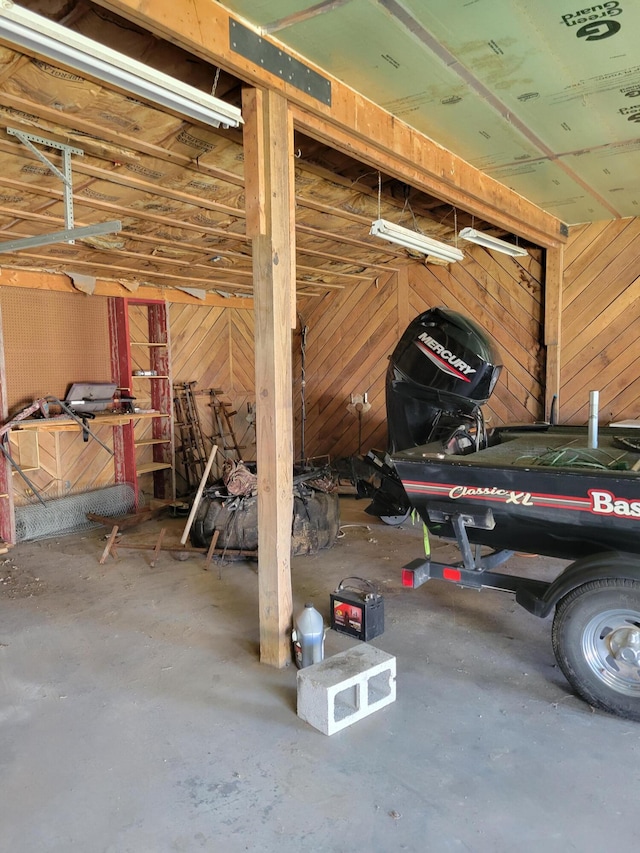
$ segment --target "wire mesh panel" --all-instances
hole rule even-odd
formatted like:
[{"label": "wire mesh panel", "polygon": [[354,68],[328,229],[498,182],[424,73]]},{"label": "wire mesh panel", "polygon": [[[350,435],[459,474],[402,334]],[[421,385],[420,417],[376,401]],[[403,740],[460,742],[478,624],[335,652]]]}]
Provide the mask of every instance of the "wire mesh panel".
[{"label": "wire mesh panel", "polygon": [[100,526],[97,522],[90,521],[85,514],[92,513],[104,516],[119,516],[133,511],[135,502],[135,492],[132,484],[118,484],[106,488],[67,496],[49,501],[43,505],[39,503],[15,508],[16,541],[23,541],[41,539],[73,533]]}]

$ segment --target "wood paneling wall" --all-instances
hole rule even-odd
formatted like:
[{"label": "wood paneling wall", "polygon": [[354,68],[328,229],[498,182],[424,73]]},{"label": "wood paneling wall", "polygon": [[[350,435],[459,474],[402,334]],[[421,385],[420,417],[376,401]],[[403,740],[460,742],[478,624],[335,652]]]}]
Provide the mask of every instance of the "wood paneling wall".
[{"label": "wood paneling wall", "polygon": [[[0,288],[0,299],[2,303],[6,372],[5,394],[10,415],[19,411],[39,397],[51,395],[63,400],[72,382],[110,382],[109,342],[106,300],[77,294],[53,293],[22,288]],[[10,434],[10,452],[43,498],[50,499],[111,485],[114,481],[112,456],[93,439],[84,443],[80,430],[57,432],[40,431]],[[37,500],[28,484],[14,471],[12,475],[15,505],[20,506]],[[112,447],[112,431],[110,427],[96,427],[95,432],[107,446]],[[37,453],[39,467],[31,471]]]},{"label": "wood paneling wall", "polygon": [[565,266],[563,296],[561,363],[560,422],[574,424],[586,424],[588,416],[589,390],[600,391],[600,422],[605,424],[613,420],[640,418],[640,348],[637,343],[640,324],[640,217],[630,219],[593,223],[571,229],[569,242],[565,248]]},{"label": "wood paneling wall", "polygon": [[[516,260],[474,247],[465,251],[465,262],[444,267],[411,263],[398,274],[381,275],[376,282],[299,301],[299,324],[293,339],[293,369],[296,457],[302,456],[301,435],[302,326],[307,326],[305,361],[305,456],[340,458],[386,445],[384,382],[389,356],[410,320],[429,307],[443,305],[473,317],[496,341],[505,367],[485,414],[490,424],[536,420],[549,416],[543,411],[542,272],[539,255]],[[601,421],[640,417],[640,350],[636,342],[640,316],[640,218],[573,227],[565,253],[562,328],[560,422],[586,424],[589,390],[600,390]],[[234,425],[245,459],[255,459],[255,433],[247,416],[255,405],[253,311],[175,304],[169,306],[173,382],[195,382],[204,433],[212,436],[213,422],[208,388],[220,389],[235,412]],[[40,470],[29,475],[48,498],[113,483],[112,458],[95,442],[83,443],[79,433],[48,433],[40,436]],[[351,394],[367,394],[372,408],[360,418],[348,410]],[[17,503],[31,502],[33,497],[14,474]],[[110,445],[111,428],[103,427],[99,436]],[[12,438],[12,451],[20,459],[20,449]]]},{"label": "wood paneling wall", "polygon": [[[174,384],[196,381],[195,392],[202,429],[207,438],[211,438],[214,431],[213,413],[210,404],[209,389],[220,389],[223,398],[236,413],[232,418],[238,443],[243,446],[242,457],[246,460],[255,460],[255,434],[252,423],[247,419],[255,405],[254,376],[254,316],[252,311],[246,310],[171,304],[169,314],[171,347],[172,377]],[[178,479],[178,489],[185,484]],[[176,443],[180,437],[176,432]]]},{"label": "wood paneling wall", "polygon": [[[300,303],[301,326],[307,325],[305,455],[338,458],[386,446],[384,383],[389,356],[410,320],[428,308],[443,305],[472,317],[494,337],[505,367],[485,414],[489,424],[532,421],[543,418],[542,298],[540,253],[521,259],[491,254],[478,246],[465,251],[465,262],[445,267],[412,263],[401,273],[380,278],[375,285],[363,285]],[[300,393],[301,361],[299,328],[295,341],[294,376],[296,423],[296,450],[300,455]],[[361,430],[357,416],[347,410],[351,395],[366,392],[372,409],[362,416]]]},{"label": "wood paneling wall", "polygon": [[[85,443],[79,430],[61,432],[42,430],[35,431],[12,432],[10,436],[11,453],[42,497],[46,500],[105,487],[114,484],[113,457],[96,441],[91,438]],[[36,499],[30,487],[15,471],[13,475],[14,499],[17,506],[34,503]],[[94,426],[94,422],[89,422],[90,427],[105,445],[112,448],[112,428],[108,426]],[[31,470],[31,462],[34,458],[35,446],[32,442],[38,439],[39,467],[35,470]]]}]

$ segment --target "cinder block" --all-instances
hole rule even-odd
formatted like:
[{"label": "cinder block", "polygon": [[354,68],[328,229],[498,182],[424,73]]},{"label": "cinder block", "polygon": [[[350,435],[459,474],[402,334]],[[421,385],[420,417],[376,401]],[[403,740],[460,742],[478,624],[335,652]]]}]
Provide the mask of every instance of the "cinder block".
[{"label": "cinder block", "polygon": [[297,715],[324,734],[332,735],[396,700],[396,658],[368,644],[363,643],[297,672]]}]

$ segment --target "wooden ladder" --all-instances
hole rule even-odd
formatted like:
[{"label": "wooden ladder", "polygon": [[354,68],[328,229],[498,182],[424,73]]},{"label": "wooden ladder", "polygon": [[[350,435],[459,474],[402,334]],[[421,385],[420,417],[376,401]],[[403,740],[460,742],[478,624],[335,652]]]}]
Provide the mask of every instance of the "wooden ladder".
[{"label": "wooden ladder", "polygon": [[246,448],[238,444],[237,438],[233,426],[232,418],[238,413],[232,410],[230,404],[221,399],[222,390],[210,388],[208,392],[210,397],[209,405],[212,409],[213,419],[213,432],[212,439],[218,446],[220,451],[224,458],[236,461],[242,461],[241,450]]},{"label": "wooden ladder", "polygon": [[188,492],[196,487],[204,474],[207,462],[207,453],[194,393],[196,381],[174,384],[175,425],[179,433],[179,443],[175,450],[180,458]]}]

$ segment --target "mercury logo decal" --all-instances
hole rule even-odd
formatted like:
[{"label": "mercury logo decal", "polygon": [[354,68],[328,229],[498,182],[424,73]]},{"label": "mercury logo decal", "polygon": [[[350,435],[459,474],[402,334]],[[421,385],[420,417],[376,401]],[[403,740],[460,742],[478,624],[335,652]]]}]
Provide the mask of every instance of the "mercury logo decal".
[{"label": "mercury logo decal", "polygon": [[463,360],[449,350],[427,333],[423,332],[419,336],[415,343],[418,348],[441,370],[449,375],[466,382],[470,382],[470,376],[476,373],[476,369],[473,368]]}]

